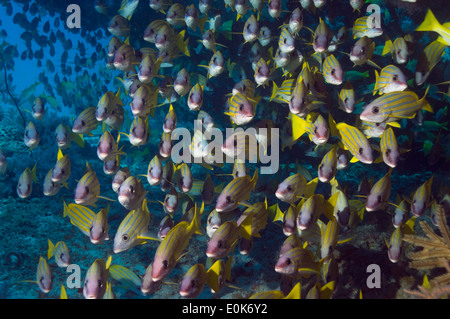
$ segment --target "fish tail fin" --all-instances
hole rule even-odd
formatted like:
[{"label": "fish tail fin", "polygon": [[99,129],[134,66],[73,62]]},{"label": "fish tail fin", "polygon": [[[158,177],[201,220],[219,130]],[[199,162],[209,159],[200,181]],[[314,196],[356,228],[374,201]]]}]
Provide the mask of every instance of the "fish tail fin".
[{"label": "fish tail fin", "polygon": [[111,266],[112,259],[112,255],[109,255],[109,256],[106,262],[106,269],[109,269]]},{"label": "fish tail fin", "polygon": [[181,32],[176,35],[176,45],[181,52],[187,56],[191,56],[190,55],[188,47],[189,38],[188,38],[185,40],[184,41],[185,30],[182,30]]},{"label": "fish tail fin", "polygon": [[437,31],[435,30],[441,27],[441,25],[435,17],[431,10],[429,9],[427,12],[427,13],[424,20],[415,31]]},{"label": "fish tail fin", "polygon": [[203,201],[200,209],[195,209],[193,221],[192,220],[193,233],[200,234],[198,235],[203,235],[203,233],[201,229],[201,218],[203,214],[204,210],[204,207],[205,205]]},{"label": "fish tail fin", "polygon": [[84,143],[85,145],[84,139],[82,134],[76,134],[74,133],[72,137],[73,141],[79,146],[82,148],[84,148]]},{"label": "fish tail fin", "polygon": [[47,258],[48,260],[54,255],[54,251],[55,247],[51,240],[49,238],[48,241],[48,246],[49,246],[47,254]]},{"label": "fish tail fin", "polygon": [[37,163],[34,164],[36,165],[34,165],[32,170],[31,171],[31,177],[33,182],[37,183],[36,173],[36,169]]},{"label": "fish tail fin", "polygon": [[221,29],[222,32],[226,39],[227,38],[230,42],[232,39],[232,32],[231,34],[233,24],[233,20],[228,20],[222,24]]},{"label": "fish tail fin", "polygon": [[391,41],[388,37],[385,43],[385,45],[381,54],[383,56],[387,54],[392,51],[393,46],[392,39]]},{"label": "fish tail fin", "polygon": [[286,297],[283,298],[285,299],[300,299],[301,293],[301,286],[299,281],[292,289]]},{"label": "fish tail fin", "polygon": [[273,84],[272,92],[269,102],[271,102],[276,96],[278,89],[278,87],[276,83],[274,81]]},{"label": "fish tail fin", "polygon": [[254,189],[256,185],[258,178],[258,169],[255,169],[254,175],[253,176],[251,180],[252,189]]},{"label": "fish tail fin", "polygon": [[204,27],[206,20],[207,22],[208,16],[204,16],[204,17],[199,18],[198,25],[201,32],[202,35],[204,32]]},{"label": "fish tail fin", "polygon": [[304,192],[304,197],[308,198],[314,195],[318,182],[319,179],[317,177],[306,184]]},{"label": "fish tail fin", "polygon": [[428,86],[423,97],[419,101],[422,106],[422,109],[429,112],[434,113],[434,112],[431,106],[426,99],[425,99],[428,92],[430,86]]},{"label": "fish tail fin", "polygon": [[377,70],[373,70],[375,71],[375,79],[376,77],[375,84],[373,94],[374,96],[378,90],[379,86],[379,74]]},{"label": "fish tail fin", "polygon": [[295,115],[291,117],[292,125],[292,136],[293,140],[296,140],[302,136],[306,131],[307,121],[302,118],[296,115]]},{"label": "fish tail fin", "polygon": [[67,205],[63,199],[64,210],[63,211],[63,218],[64,218],[69,214],[69,210]]}]

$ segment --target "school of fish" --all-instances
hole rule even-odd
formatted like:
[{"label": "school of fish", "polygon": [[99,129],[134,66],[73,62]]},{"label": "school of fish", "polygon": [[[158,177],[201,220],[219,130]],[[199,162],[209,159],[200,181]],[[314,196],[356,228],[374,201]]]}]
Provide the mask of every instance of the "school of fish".
[{"label": "school of fish", "polygon": [[[415,159],[414,135],[405,135],[405,130],[441,124],[439,134],[445,134],[447,123],[440,117],[450,96],[444,88],[430,97],[430,87],[449,88],[449,78],[440,83],[431,82],[429,75],[437,72],[450,41],[450,21],[439,21],[429,8],[413,32],[390,39],[392,25],[372,25],[365,10],[369,2],[384,6],[383,1],[269,0],[200,0],[186,5],[168,0],[123,0],[118,11],[97,0],[91,11],[108,17],[109,46],[105,48],[105,64],[120,81],[116,88],[97,97],[96,105],[88,105],[68,122],[61,122],[55,133],[55,162],[43,181],[36,178],[42,162],[17,173],[17,196],[24,200],[32,196],[33,184],[42,183],[45,196],[50,199],[66,189],[70,180],[76,180],[76,187],[66,192],[60,204],[65,219],[90,239],[88,245],[110,245],[110,255],[104,259],[95,259],[85,275],[82,295],[89,299],[114,298],[114,282],[118,281],[149,295],[172,280],[171,273],[189,252],[192,237],[203,238],[205,263],[195,263],[177,284],[182,298],[197,298],[206,285],[217,295],[224,286],[233,287],[233,254],[251,255],[254,242],[269,240],[263,233],[269,224],[278,225],[286,240],[279,243],[275,257],[267,260],[282,279],[279,291],[255,292],[249,298],[300,298],[299,280],[309,278],[313,285],[304,296],[308,298],[331,298],[338,281],[339,271],[334,254],[337,245],[352,241],[352,232],[368,214],[383,210],[392,215],[393,235],[386,240],[388,259],[394,264],[405,258],[402,234],[414,232],[415,220],[429,215],[435,203],[450,203],[448,178],[432,174],[410,189],[395,184],[396,169]],[[268,136],[244,139],[237,132],[215,148],[234,159],[234,164],[210,163],[210,142],[204,135],[215,128],[228,128],[279,128],[281,166],[278,174],[270,177],[275,185],[260,185],[264,176],[248,155],[243,162],[235,154],[249,151],[250,145],[272,140]],[[71,262],[70,241],[53,243],[49,235],[47,256],[39,256],[36,281],[43,294],[51,292],[53,279],[50,263],[53,256],[58,267],[67,267]],[[122,265],[114,264],[114,255],[151,242],[158,245],[144,275],[137,274]],[[192,115],[202,123],[201,129],[195,131],[187,124],[192,137],[188,148],[195,163],[176,163],[172,155],[176,131]],[[34,123],[47,117],[43,100],[37,96],[30,112],[33,117],[25,127],[23,141],[32,153],[44,141]],[[147,148],[155,142],[157,151],[144,159],[147,170],[137,171],[120,160],[134,151]],[[352,18],[353,25],[334,26],[327,11],[337,1]],[[355,185],[348,185],[338,177],[352,165],[363,165],[369,172]],[[97,157],[76,161],[68,155],[92,142],[96,143]],[[448,166],[447,156],[432,148],[426,161]],[[111,211],[119,207],[126,211],[117,229],[110,226]],[[304,168],[305,154],[310,146],[316,160],[312,172]],[[146,21],[136,20],[136,12],[145,6],[151,8],[152,16]],[[419,56],[412,78],[408,79],[405,65],[414,57]],[[5,174],[9,161],[0,150],[0,174]],[[77,177],[72,173],[74,164],[84,168],[84,173]],[[133,33],[136,24],[147,25],[143,34]],[[99,174],[105,174],[112,181],[109,185],[99,182]],[[94,170],[93,162],[102,163],[104,172]],[[421,38],[426,32],[430,40],[422,46]],[[151,226],[151,219],[158,219],[159,228]],[[155,189],[166,195],[158,199]],[[374,182],[372,172],[382,177]],[[67,297],[63,286],[60,297]]]}]

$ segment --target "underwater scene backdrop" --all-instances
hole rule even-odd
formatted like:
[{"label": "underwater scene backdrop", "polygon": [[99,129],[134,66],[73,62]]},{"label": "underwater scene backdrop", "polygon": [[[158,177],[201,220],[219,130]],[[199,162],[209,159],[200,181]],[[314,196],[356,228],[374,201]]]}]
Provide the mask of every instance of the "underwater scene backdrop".
[{"label": "underwater scene backdrop", "polygon": [[172,299],[321,298],[347,299],[446,298],[450,295],[450,233],[447,220],[450,214],[448,105],[450,97],[450,8],[448,0],[435,1],[413,0],[299,0],[255,0],[5,1],[0,1],[0,295],[2,299],[70,298]]}]

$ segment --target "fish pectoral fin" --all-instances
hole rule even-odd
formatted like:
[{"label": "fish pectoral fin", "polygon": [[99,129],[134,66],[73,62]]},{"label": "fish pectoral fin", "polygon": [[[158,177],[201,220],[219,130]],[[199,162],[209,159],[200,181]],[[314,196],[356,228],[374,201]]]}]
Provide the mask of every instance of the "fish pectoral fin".
[{"label": "fish pectoral fin", "polygon": [[354,156],[353,156],[351,160],[350,161],[351,163],[355,163],[359,161],[359,159]]},{"label": "fish pectoral fin", "polygon": [[179,256],[176,260],[177,263],[182,257],[183,257],[189,253],[191,251],[188,251],[184,253]]},{"label": "fish pectoral fin", "polygon": [[147,240],[152,240],[161,242],[161,238],[160,240],[155,233],[150,231],[144,231],[144,232],[138,235],[137,237],[138,239]]},{"label": "fish pectoral fin", "polygon": [[116,200],[106,197],[102,196],[98,196],[96,197],[102,199],[115,202]]}]

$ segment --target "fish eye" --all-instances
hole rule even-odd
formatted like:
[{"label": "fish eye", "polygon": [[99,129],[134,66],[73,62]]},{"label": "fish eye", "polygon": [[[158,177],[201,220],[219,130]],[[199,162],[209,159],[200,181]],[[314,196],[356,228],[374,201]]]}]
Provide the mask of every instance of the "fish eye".
[{"label": "fish eye", "polygon": [[232,203],[232,200],[230,196],[227,196],[226,199],[226,203],[229,203],[227,204]]},{"label": "fish eye", "polygon": [[82,127],[83,126],[85,126],[85,121],[83,119],[81,122]]},{"label": "fish eye", "polygon": [[359,154],[362,155],[363,155],[363,148],[360,147],[359,150]]},{"label": "fish eye", "polygon": [[92,225],[89,229],[90,232],[92,232],[93,227]]},{"label": "fish eye", "polygon": [[239,106],[239,110],[242,111],[244,107],[245,106],[241,103]]},{"label": "fish eye", "polygon": [[286,44],[287,43],[287,39],[285,38],[284,37],[283,43]]},{"label": "fish eye", "polygon": [[135,190],[133,186],[131,186],[130,185],[129,190],[132,194],[134,194]]},{"label": "fish eye", "polygon": [[287,266],[288,265],[291,265],[292,263],[291,259],[289,258],[287,258],[285,262]]},{"label": "fish eye", "polygon": [[335,75],[335,69],[332,69],[331,71],[331,75]]},{"label": "fish eye", "polygon": [[103,284],[101,280],[98,280],[97,282],[97,286],[100,288],[102,288]]},{"label": "fish eye", "polygon": [[126,240],[127,242],[129,238],[127,234],[123,234],[125,235],[122,235],[122,240],[126,242]]},{"label": "fish eye", "polygon": [[290,192],[293,190],[292,186],[290,185],[288,186],[287,187],[287,191]]},{"label": "fish eye", "polygon": [[382,202],[382,198],[381,195],[378,195],[377,199],[378,203],[381,203]]},{"label": "fish eye", "polygon": [[89,187],[87,186],[85,186],[85,193],[88,194],[89,194]]},{"label": "fish eye", "polygon": [[398,76],[396,75],[394,75],[392,79],[393,81],[397,81],[398,80]]},{"label": "fish eye", "polygon": [[219,240],[217,243],[217,247],[220,248],[222,248],[223,244],[222,240]]},{"label": "fish eye", "polygon": [[362,47],[360,51],[360,54],[364,54],[365,52],[365,47]]},{"label": "fish eye", "polygon": [[372,108],[372,113],[374,114],[378,114],[379,112],[379,108],[380,107],[376,106]]},{"label": "fish eye", "polygon": [[169,264],[167,260],[163,260],[162,263],[163,268],[166,269],[168,268]]}]

